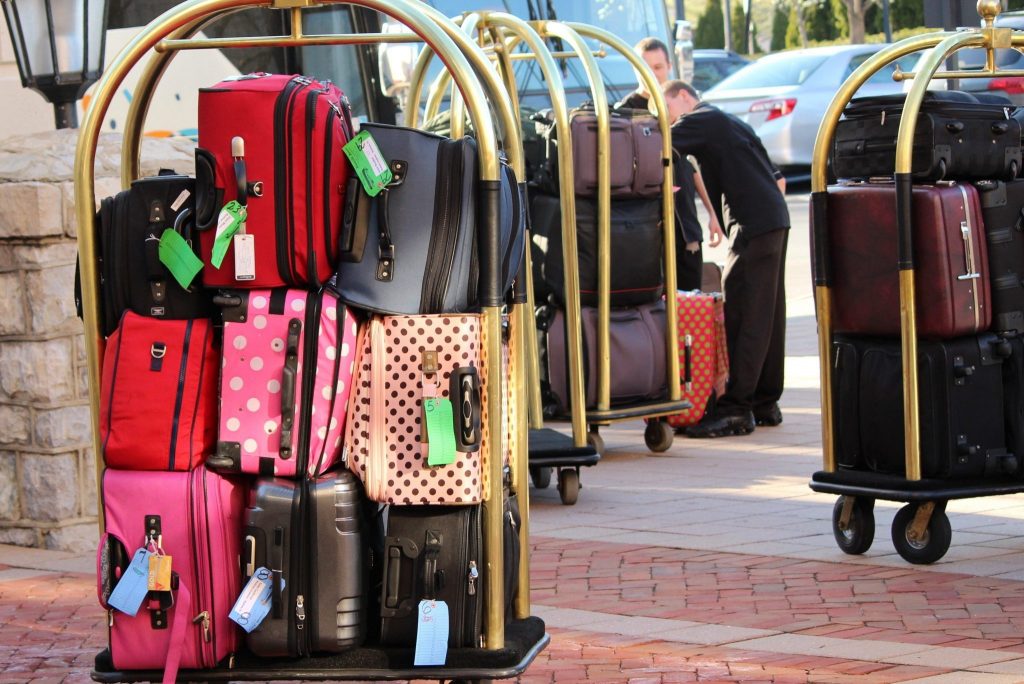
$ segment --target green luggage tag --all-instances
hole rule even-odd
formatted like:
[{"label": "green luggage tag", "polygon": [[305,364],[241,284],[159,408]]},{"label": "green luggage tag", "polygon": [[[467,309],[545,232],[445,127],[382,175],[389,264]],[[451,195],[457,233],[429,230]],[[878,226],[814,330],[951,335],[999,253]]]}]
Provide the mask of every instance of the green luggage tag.
[{"label": "green luggage tag", "polygon": [[388,163],[384,158],[377,144],[369,132],[364,130],[359,133],[342,148],[349,159],[364,189],[369,196],[373,197],[380,193],[393,179],[393,175]]},{"label": "green luggage tag", "polygon": [[454,429],[453,408],[450,400],[436,397],[424,397],[423,403],[428,439],[428,466],[433,467],[447,465],[454,463],[456,455],[456,449]]},{"label": "green luggage tag", "polygon": [[221,267],[232,239],[246,220],[246,209],[236,200],[232,200],[223,207],[218,217],[214,244],[210,263],[217,269]]},{"label": "green luggage tag", "polygon": [[159,260],[170,272],[182,288],[187,290],[196,276],[203,267],[203,261],[196,256],[186,240],[176,230],[168,228],[164,230],[159,240],[158,251]]}]

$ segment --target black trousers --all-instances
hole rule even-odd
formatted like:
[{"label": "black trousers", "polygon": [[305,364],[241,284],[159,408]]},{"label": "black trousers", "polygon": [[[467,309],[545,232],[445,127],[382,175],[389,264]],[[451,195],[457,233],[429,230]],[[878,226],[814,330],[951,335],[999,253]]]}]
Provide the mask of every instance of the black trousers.
[{"label": "black trousers", "polygon": [[703,265],[702,250],[701,246],[694,252],[686,251],[686,244],[678,230],[675,241],[676,275],[676,285],[678,290],[699,290],[701,286]]},{"label": "black trousers", "polygon": [[748,237],[744,236],[740,226],[735,226],[731,232],[731,242],[724,273],[725,318],[730,374],[725,394],[718,400],[717,413],[721,415],[736,414],[751,410],[766,409],[780,398],[783,391],[784,375],[786,310],[785,287],[785,264],[789,230],[783,229]]}]

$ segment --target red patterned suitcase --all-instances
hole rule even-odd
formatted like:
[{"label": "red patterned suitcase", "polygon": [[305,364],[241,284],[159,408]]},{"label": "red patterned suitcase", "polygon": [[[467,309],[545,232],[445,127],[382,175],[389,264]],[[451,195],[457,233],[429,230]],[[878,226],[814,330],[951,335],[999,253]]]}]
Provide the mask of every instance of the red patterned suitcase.
[{"label": "red patterned suitcase", "polygon": [[201,463],[212,450],[216,439],[218,352],[214,344],[213,326],[209,320],[164,320],[145,317],[126,311],[117,330],[107,341],[101,383],[100,427],[104,461],[108,468],[139,470],[188,470]]},{"label": "red patterned suitcase", "polygon": [[[353,136],[349,108],[343,93],[334,85],[301,76],[259,74],[231,78],[199,92],[199,148],[196,155],[198,224],[201,250],[204,261],[203,282],[206,287],[276,287],[284,285],[318,288],[336,269],[345,190],[351,169],[341,147]],[[234,244],[230,242],[223,263],[216,269],[210,262],[216,238],[219,210],[232,199],[246,206],[245,234],[252,235],[256,277],[245,280],[236,278]]]},{"label": "red patterned suitcase", "polygon": [[[970,184],[942,183],[913,186],[913,241],[918,335],[924,338],[945,339],[987,331],[991,324],[990,289],[986,238],[977,190]],[[893,183],[857,183],[831,186],[828,191],[828,225],[832,271],[833,323],[835,332],[883,336],[900,335],[900,309],[896,217],[896,192]]]},{"label": "red patterned suitcase", "polygon": [[[678,332],[682,398],[692,403],[694,407],[666,418],[667,422],[674,428],[682,428],[696,423],[703,417],[711,399],[723,393],[729,371],[729,366],[724,318],[724,302],[721,293],[686,292],[679,291],[677,297]],[[688,366],[690,381],[686,378]]]}]

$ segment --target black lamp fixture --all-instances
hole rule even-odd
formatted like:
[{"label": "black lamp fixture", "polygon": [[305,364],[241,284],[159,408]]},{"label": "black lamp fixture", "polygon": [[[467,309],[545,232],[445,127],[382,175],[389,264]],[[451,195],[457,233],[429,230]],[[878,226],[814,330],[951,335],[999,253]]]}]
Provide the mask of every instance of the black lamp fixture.
[{"label": "black lamp fixture", "polygon": [[104,64],[105,32],[107,0],[0,0],[11,37],[22,85],[39,93],[55,107],[56,128],[73,128],[78,126],[76,103],[84,94],[88,87],[100,77]]}]

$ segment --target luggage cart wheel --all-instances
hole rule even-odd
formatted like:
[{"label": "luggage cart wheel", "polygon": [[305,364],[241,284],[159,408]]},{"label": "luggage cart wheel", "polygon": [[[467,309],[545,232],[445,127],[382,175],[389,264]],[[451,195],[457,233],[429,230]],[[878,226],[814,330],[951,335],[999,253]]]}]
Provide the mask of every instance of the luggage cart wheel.
[{"label": "luggage cart wheel", "polygon": [[577,468],[564,468],[559,470],[558,475],[558,490],[560,495],[561,501],[564,505],[574,505],[577,501],[580,488],[579,473]]},{"label": "luggage cart wheel", "polygon": [[[838,547],[846,554],[857,555],[865,553],[872,544],[875,532],[874,507],[874,499],[845,496],[840,496],[835,503],[832,520],[834,534]],[[848,511],[843,510],[849,505]]]},{"label": "luggage cart wheel", "polygon": [[903,559],[914,564],[930,564],[940,559],[948,551],[951,541],[951,527],[944,509],[946,501],[906,505],[897,512],[892,524],[892,537],[895,548]]},{"label": "luggage cart wheel", "polygon": [[533,466],[529,468],[531,480],[535,488],[540,489],[544,489],[548,488],[551,482],[551,468],[542,466]]},{"label": "luggage cart wheel", "polygon": [[657,453],[665,452],[673,445],[675,433],[673,428],[665,420],[652,420],[647,423],[644,435],[645,442],[650,451]]},{"label": "luggage cart wheel", "polygon": [[587,433],[587,443],[593,447],[598,454],[603,457],[605,452],[605,445],[603,439],[595,428]]}]

